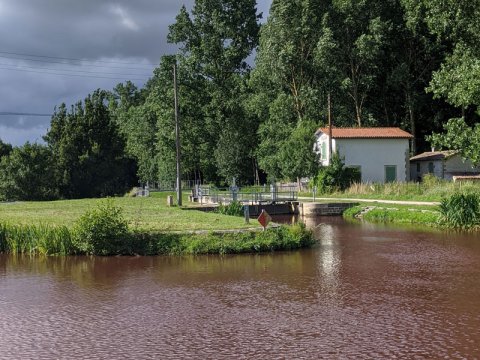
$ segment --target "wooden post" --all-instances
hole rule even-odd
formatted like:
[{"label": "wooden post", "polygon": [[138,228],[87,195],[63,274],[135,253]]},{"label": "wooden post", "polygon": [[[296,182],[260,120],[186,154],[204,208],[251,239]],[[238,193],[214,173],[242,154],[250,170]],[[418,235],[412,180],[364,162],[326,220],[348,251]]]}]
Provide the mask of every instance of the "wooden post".
[{"label": "wooden post", "polygon": [[332,129],[332,123],[331,104],[331,95],[332,94],[328,93],[328,115],[329,135],[329,148],[328,165],[331,165],[331,161],[333,153],[333,149],[332,136],[333,138]]},{"label": "wooden post", "polygon": [[176,169],[177,201],[177,205],[182,207],[181,171],[181,161],[180,138],[180,124],[179,113],[178,106],[179,108],[178,99],[177,74],[176,59],[173,66],[174,84],[174,91],[175,113],[175,121],[176,143]]}]

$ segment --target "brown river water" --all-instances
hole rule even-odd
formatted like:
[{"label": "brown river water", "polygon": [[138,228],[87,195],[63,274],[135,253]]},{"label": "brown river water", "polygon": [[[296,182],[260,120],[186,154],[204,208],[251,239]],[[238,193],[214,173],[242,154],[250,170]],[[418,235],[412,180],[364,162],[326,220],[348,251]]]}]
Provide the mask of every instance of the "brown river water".
[{"label": "brown river water", "polygon": [[102,258],[74,257],[31,258],[0,255],[0,359],[185,359],[247,358],[370,359],[480,359],[480,235],[431,232],[346,223],[341,218],[319,218],[306,224],[314,228],[319,244],[312,249],[285,253],[256,255],[178,257],[124,257]]}]

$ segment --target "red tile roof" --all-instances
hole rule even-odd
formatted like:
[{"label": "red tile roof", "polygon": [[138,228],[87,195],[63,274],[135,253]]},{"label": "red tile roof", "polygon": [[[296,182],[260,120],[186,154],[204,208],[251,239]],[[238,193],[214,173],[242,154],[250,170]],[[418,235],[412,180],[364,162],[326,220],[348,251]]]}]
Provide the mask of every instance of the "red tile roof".
[{"label": "red tile roof", "polygon": [[[407,139],[414,138],[411,134],[397,127],[379,127],[375,128],[332,128],[333,138],[403,138]],[[320,132],[324,133],[328,135],[330,134],[329,128],[321,128],[317,130],[316,135]]]}]

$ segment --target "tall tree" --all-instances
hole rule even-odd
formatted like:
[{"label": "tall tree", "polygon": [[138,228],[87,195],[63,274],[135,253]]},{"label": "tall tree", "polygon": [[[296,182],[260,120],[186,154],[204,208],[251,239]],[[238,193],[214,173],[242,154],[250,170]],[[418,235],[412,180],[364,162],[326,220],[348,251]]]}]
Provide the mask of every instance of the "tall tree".
[{"label": "tall tree", "polygon": [[131,162],[125,157],[125,142],[119,131],[118,126],[111,115],[108,106],[108,99],[110,95],[105,91],[97,90],[82,102],[77,103],[68,113],[64,103],[57,109],[52,117],[51,127],[46,136],[44,137],[50,148],[56,161],[56,174],[61,196],[69,198],[75,198],[105,196],[122,193],[136,181],[131,175]]},{"label": "tall tree", "polygon": [[128,81],[124,84],[119,84],[114,88],[113,95],[114,100],[110,102],[110,110],[116,121],[118,123],[119,129],[126,141],[126,154],[135,160],[138,168],[137,175],[142,182],[155,182],[157,179],[156,147],[157,139],[157,119],[155,115],[145,104],[148,88],[140,90],[132,83]]},{"label": "tall tree", "polygon": [[45,146],[37,144],[31,144],[27,142],[24,146],[13,148],[10,154],[0,158],[0,200],[23,200],[27,201],[40,200],[51,200],[58,198],[58,193],[55,185],[55,181],[52,181],[52,175],[54,172],[54,161],[50,150]]},{"label": "tall tree", "polygon": [[12,145],[4,142],[0,139],[0,160],[1,158],[1,157],[9,155],[12,151],[13,149]]},{"label": "tall tree", "polygon": [[480,0],[424,0],[416,7],[423,6],[426,14],[425,20],[431,31],[441,39],[451,42],[453,46],[453,50],[439,70],[434,74],[430,88],[436,96],[445,97],[451,104],[465,109],[470,106],[478,107],[480,103],[480,83],[478,79],[480,74]]},{"label": "tall tree", "polygon": [[[207,162],[207,168],[215,167],[225,181],[234,176],[244,181],[252,177],[245,169],[245,164],[252,164],[252,152],[248,148],[255,136],[257,125],[253,123],[244,126],[250,118],[244,111],[242,100],[246,91],[245,76],[250,70],[247,59],[257,45],[259,26],[255,0],[196,0],[191,15],[183,6],[175,22],[170,28],[169,41],[180,45],[180,69],[187,72],[196,89],[205,95],[201,106],[203,135],[207,141],[202,142],[215,163]],[[184,129],[189,125],[184,122]],[[189,112],[184,108],[181,112]]]},{"label": "tall tree", "polygon": [[[268,21],[261,29],[260,42],[255,68],[252,75],[251,84],[256,93],[250,100],[260,123],[258,134],[260,142],[256,150],[259,165],[268,175],[271,180],[286,178],[293,179],[307,175],[311,166],[309,154],[313,154],[313,135],[315,128],[325,117],[326,95],[333,88],[326,77],[322,77],[315,62],[318,56],[318,41],[324,34],[322,26],[324,16],[329,6],[328,2],[322,2],[307,0],[291,0],[283,1],[273,0]],[[307,127],[312,133],[305,137],[304,133]]]}]

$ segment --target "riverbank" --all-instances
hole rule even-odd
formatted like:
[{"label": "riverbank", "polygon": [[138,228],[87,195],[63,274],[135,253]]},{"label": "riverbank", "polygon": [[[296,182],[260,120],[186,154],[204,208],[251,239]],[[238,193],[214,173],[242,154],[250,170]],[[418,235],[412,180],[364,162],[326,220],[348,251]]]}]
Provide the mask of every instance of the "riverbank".
[{"label": "riverbank", "polygon": [[61,227],[26,225],[12,225],[0,224],[0,253],[38,255],[101,255],[105,256],[118,255],[134,256],[171,255],[226,254],[253,253],[293,250],[312,246],[315,241],[311,232],[301,225],[276,227],[261,231],[241,231],[233,233],[172,233],[130,232],[119,239],[108,240],[91,250],[84,248],[75,241],[75,234],[73,230],[66,227]]},{"label": "riverbank", "polygon": [[407,205],[377,202],[373,204],[370,202],[364,202],[357,206],[352,207],[348,209],[343,213],[343,218],[350,219],[362,220],[374,223],[386,223],[399,224],[420,225],[432,227],[439,226],[441,215],[438,206],[426,205]]},{"label": "riverbank", "polygon": [[312,233],[303,226],[282,226],[260,231],[260,225],[245,224],[244,218],[197,210],[187,207],[168,207],[166,203],[167,193],[162,193],[150,198],[116,198],[111,200],[112,204],[106,204],[100,199],[90,199],[47,202],[21,202],[0,204],[0,252],[15,254],[46,255],[169,255],[255,253],[262,252],[292,250],[311,246],[314,242]]}]

